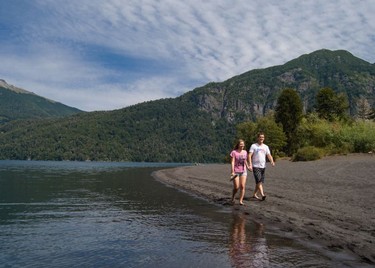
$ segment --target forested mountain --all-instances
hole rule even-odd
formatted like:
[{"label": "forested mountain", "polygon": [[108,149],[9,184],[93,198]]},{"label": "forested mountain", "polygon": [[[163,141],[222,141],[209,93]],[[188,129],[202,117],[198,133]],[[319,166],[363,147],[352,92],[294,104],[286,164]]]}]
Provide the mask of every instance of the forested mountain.
[{"label": "forested mountain", "polygon": [[8,124],[0,128],[0,159],[77,160],[81,161],[86,160],[154,162],[154,161],[173,162],[215,162],[223,160],[223,156],[231,145],[234,134],[233,126],[221,120],[212,120],[210,114],[198,110],[197,105],[180,97],[175,99],[166,99],[138,104],[124,109],[107,112],[99,112],[83,113],[61,119],[54,119],[23,122],[19,121]]},{"label": "forested mountain", "polygon": [[79,109],[73,108],[57,102],[44,98],[26,90],[7,84],[5,80],[0,79],[0,124],[14,120],[21,119],[34,119],[54,117],[61,117],[70,115],[81,112]]},{"label": "forested mountain", "polygon": [[288,88],[296,89],[302,99],[305,112],[313,111],[317,92],[324,87],[329,87],[338,93],[342,93],[348,97],[350,108],[350,115],[355,116],[357,112],[357,101],[361,98],[366,99],[372,107],[374,107],[375,83],[375,64],[371,64],[354,56],[348,52],[343,50],[334,51],[326,50],[319,50],[310,54],[304,55],[283,65],[249,71],[220,83],[211,83],[185,94],[197,103],[200,109],[208,112],[217,118],[224,117],[230,122],[234,121],[238,122],[243,120],[254,119],[265,114],[269,110],[274,110],[278,97],[283,89]]},{"label": "forested mountain", "polygon": [[331,87],[334,91],[345,93],[350,103],[350,112],[353,117],[357,111],[357,100],[363,97],[374,108],[375,80],[375,65],[355,57],[346,51],[319,50],[310,54],[302,56],[283,65],[253,70],[219,83],[211,83],[175,98],[146,102],[115,111],[82,113],[64,118],[32,121],[17,121],[0,126],[0,159],[74,160],[137,161],[188,162],[222,162],[233,145],[236,124],[262,116],[268,111],[274,109],[280,92],[286,88],[296,89],[303,101],[305,111],[313,111],[317,91],[325,87]]}]

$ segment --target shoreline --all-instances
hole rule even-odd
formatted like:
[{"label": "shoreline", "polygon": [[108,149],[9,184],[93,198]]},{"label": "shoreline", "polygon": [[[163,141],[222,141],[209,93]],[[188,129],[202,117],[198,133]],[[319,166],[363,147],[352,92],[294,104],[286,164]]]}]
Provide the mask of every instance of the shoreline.
[{"label": "shoreline", "polygon": [[[343,156],[330,156],[319,160],[306,162],[292,162],[286,159],[278,159],[274,168],[267,164],[264,189],[268,199],[261,201],[251,198],[255,184],[252,173],[248,172],[245,197],[245,206],[241,208],[255,221],[266,221],[275,226],[287,236],[296,235],[308,243],[316,243],[322,245],[324,249],[334,252],[346,251],[359,257],[364,264],[375,264],[375,210],[373,206],[375,202],[375,156],[368,154],[352,154]],[[205,164],[207,165],[185,166],[155,171],[152,175],[158,181],[221,206],[230,206],[230,200],[232,184],[229,180],[230,164]],[[238,206],[238,195],[234,206]]]}]

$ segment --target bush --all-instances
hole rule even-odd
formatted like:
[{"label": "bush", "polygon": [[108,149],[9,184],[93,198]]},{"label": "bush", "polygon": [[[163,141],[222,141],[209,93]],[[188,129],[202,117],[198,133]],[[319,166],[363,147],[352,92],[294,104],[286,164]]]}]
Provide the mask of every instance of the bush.
[{"label": "bush", "polygon": [[352,144],[354,153],[366,153],[375,149],[375,123],[370,121],[363,121],[359,120],[352,125],[343,128],[342,135],[345,139],[345,141]]},{"label": "bush", "polygon": [[302,122],[298,131],[298,135],[300,142],[300,146],[304,147],[311,146],[319,148],[324,148],[327,154],[366,153],[375,149],[375,122],[359,120],[348,124],[347,122],[341,121],[330,122],[326,120],[314,118],[314,115],[307,115]]},{"label": "bush", "polygon": [[309,146],[298,149],[298,151],[293,156],[292,161],[311,161],[319,159],[323,157],[324,155],[324,150],[320,148],[317,148],[313,146]]}]

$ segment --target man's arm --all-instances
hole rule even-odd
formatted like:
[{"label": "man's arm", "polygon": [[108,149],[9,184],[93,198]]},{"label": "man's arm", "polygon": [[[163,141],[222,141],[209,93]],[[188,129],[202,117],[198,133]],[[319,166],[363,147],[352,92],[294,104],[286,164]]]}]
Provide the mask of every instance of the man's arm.
[{"label": "man's arm", "polygon": [[267,156],[272,166],[276,166],[275,165],[273,158],[271,154],[267,154]]}]

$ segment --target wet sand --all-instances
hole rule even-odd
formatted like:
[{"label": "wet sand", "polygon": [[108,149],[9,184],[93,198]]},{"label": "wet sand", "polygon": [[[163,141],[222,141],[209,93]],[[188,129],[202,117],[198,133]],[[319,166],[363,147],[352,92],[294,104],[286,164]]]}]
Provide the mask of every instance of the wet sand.
[{"label": "wet sand", "polygon": [[[266,179],[264,187],[267,197],[265,201],[261,201],[251,198],[255,185],[252,172],[248,177],[245,198],[245,206],[240,208],[246,211],[255,221],[265,221],[278,226],[285,235],[292,234],[306,241],[319,244],[333,252],[349,251],[360,257],[364,263],[375,264],[375,156],[368,154],[353,154],[345,156],[331,156],[320,160],[307,162],[292,162],[287,159],[279,159],[274,167],[268,164],[266,170]],[[222,206],[229,206],[232,186],[229,180],[230,164],[207,164],[174,168],[157,171],[153,175],[156,179],[168,185]],[[235,207],[239,207],[237,198]]]}]

